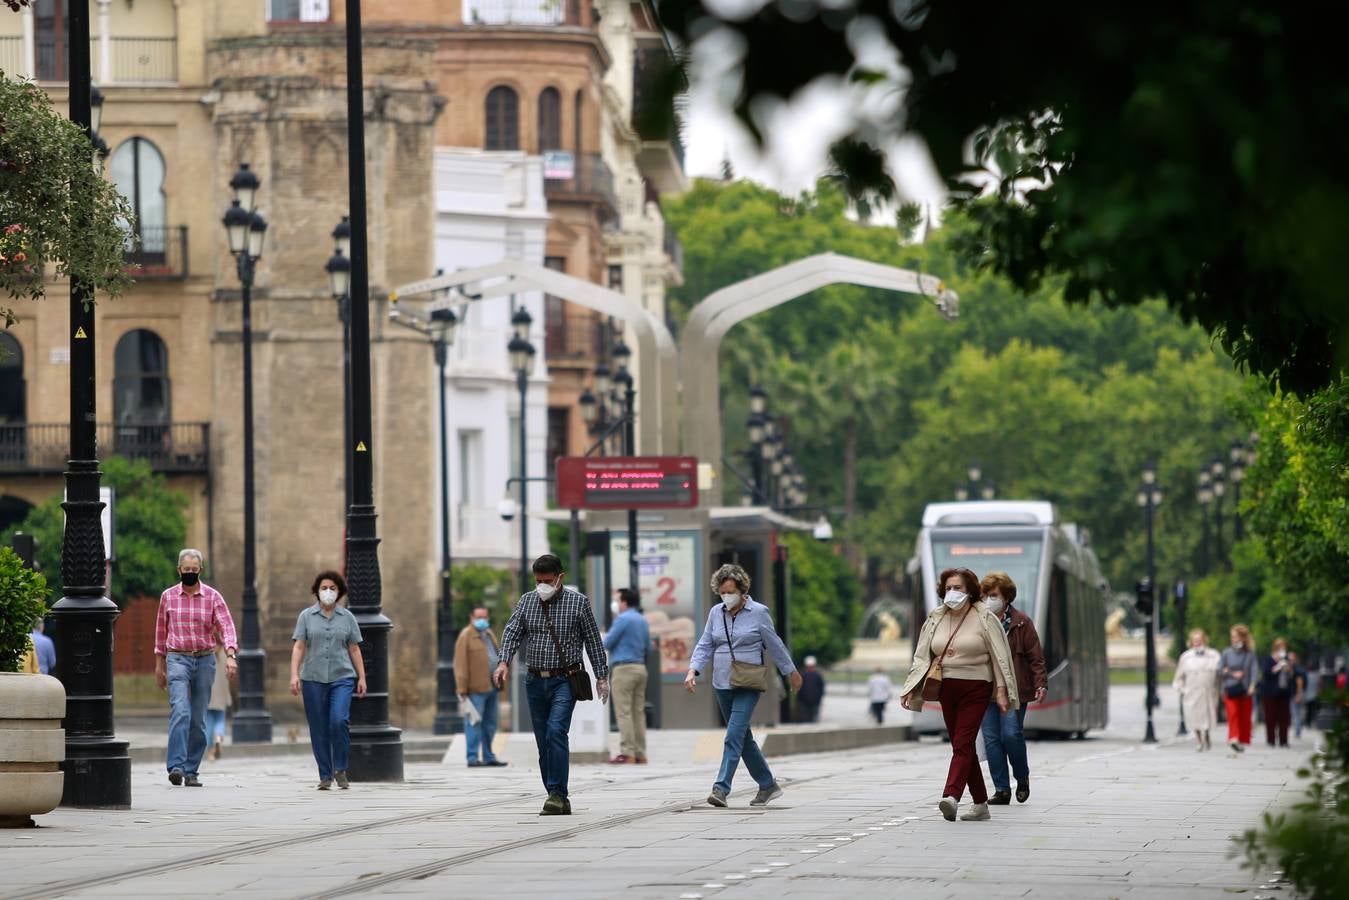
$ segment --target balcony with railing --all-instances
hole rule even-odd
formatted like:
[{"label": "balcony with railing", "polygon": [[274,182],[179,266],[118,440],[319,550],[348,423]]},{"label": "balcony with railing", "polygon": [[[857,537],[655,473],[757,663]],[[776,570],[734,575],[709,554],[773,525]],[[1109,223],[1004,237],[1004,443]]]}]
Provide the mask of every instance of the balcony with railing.
[{"label": "balcony with railing", "polygon": [[549,294],[545,299],[545,351],[549,365],[564,364],[568,361],[587,362],[592,363],[604,355],[608,345],[608,330],[603,318],[592,311],[574,305]]},{"label": "balcony with railing", "polygon": [[[106,38],[92,37],[90,41],[91,69],[94,80],[101,85],[116,84],[173,84],[177,82],[177,39],[173,36],[110,36]],[[64,38],[38,37],[32,43],[32,60],[25,59],[23,37],[0,37],[0,66],[10,77],[31,75],[41,82],[67,81],[68,45]]]},{"label": "balcony with railing", "polygon": [[663,248],[673,267],[682,274],[684,261],[682,243],[676,235],[671,227],[667,224],[664,231]]},{"label": "balcony with railing", "polygon": [[128,273],[136,280],[183,280],[189,275],[188,256],[188,226],[141,226],[139,246],[125,251],[124,257]]},{"label": "balcony with railing", "polygon": [[606,207],[609,215],[616,215],[619,208],[613,173],[598,154],[582,154],[575,157],[571,178],[550,178],[545,174],[545,195],[550,200],[576,200],[594,202]]},{"label": "balcony with railing", "polygon": [[498,26],[584,26],[581,0],[463,0],[463,21],[465,25]]},{"label": "balcony with railing", "polygon": [[[99,454],[148,461],[155,471],[165,474],[200,474],[209,471],[209,427],[207,423],[140,424],[134,423],[100,423],[96,427]],[[0,424],[0,473],[38,475],[55,475],[64,471],[69,454],[69,425],[64,423],[20,423],[16,424]]]}]

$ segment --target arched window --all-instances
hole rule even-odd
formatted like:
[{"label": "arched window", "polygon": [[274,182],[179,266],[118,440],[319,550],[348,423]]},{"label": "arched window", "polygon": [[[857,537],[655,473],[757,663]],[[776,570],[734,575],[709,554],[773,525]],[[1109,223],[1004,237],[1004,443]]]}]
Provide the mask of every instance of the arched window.
[{"label": "arched window", "polygon": [[114,417],[119,426],[123,424],[167,424],[170,420],[170,386],[166,346],[158,335],[146,329],[138,329],[126,333],[117,343],[115,352],[114,403]]},{"label": "arched window", "polygon": [[579,159],[583,151],[582,145],[583,123],[583,91],[578,89],[575,94],[574,103],[574,151],[579,163]]},{"label": "arched window", "polygon": [[538,148],[540,153],[562,149],[561,128],[561,95],[555,88],[547,87],[539,95],[537,116],[538,132]]},{"label": "arched window", "polygon": [[24,377],[22,345],[11,334],[0,332],[0,425],[20,424],[26,422],[26,383]]},{"label": "arched window", "polygon": [[134,214],[134,233],[139,237],[141,250],[136,260],[146,265],[164,265],[167,240],[166,204],[164,191],[165,165],[163,156],[153,143],[141,137],[133,137],[119,145],[111,155],[110,166],[111,178],[118,190],[131,204]]},{"label": "arched window", "polygon": [[497,86],[488,93],[485,105],[485,150],[519,150],[518,97],[514,90],[506,86]]}]

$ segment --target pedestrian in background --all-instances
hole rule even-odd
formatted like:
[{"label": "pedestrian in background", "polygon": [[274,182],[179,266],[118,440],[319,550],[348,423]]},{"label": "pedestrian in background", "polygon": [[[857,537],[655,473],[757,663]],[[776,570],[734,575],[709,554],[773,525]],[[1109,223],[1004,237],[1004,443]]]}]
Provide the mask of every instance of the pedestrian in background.
[{"label": "pedestrian in background", "polygon": [[1232,626],[1230,634],[1231,645],[1223,652],[1220,660],[1223,698],[1228,722],[1228,737],[1230,750],[1240,753],[1251,743],[1251,721],[1253,698],[1256,688],[1257,662],[1250,631],[1243,623]]},{"label": "pedestrian in background", "polygon": [[1215,712],[1219,699],[1221,655],[1208,645],[1206,633],[1201,629],[1193,629],[1189,635],[1189,647],[1178,659],[1173,680],[1173,688],[1180,696],[1184,720],[1194,733],[1199,751],[1211,749],[1211,731],[1215,724]]},{"label": "pedestrian in background", "polygon": [[293,695],[302,695],[313,752],[319,773],[318,790],[329,790],[334,779],[341,790],[349,787],[348,767],[350,744],[349,724],[352,696],[365,697],[367,687],[360,645],[362,636],[354,614],[337,604],[347,591],[345,580],[336,571],[323,571],[315,578],[310,591],[317,601],[299,614],[293,634],[290,689]]},{"label": "pedestrian in background", "polygon": [[1296,677],[1293,664],[1290,660],[1286,640],[1280,637],[1272,642],[1270,654],[1262,660],[1260,690],[1268,746],[1277,746],[1288,747],[1288,734],[1291,722],[1291,705],[1296,689]]},{"label": "pedestrian in background", "polygon": [[693,650],[685,682],[686,689],[694,694],[698,677],[711,663],[713,691],[726,726],[722,760],[717,778],[707,801],[711,806],[726,808],[735,772],[742,760],[759,789],[749,805],[761,807],[783,794],[750,730],[750,720],[761,695],[767,690],[769,677],[768,656],[781,674],[788,677],[791,691],[800,691],[803,676],[796,670],[789,651],[775,630],[769,609],[750,597],[751,578],[741,566],[726,563],[716,571],[711,582],[712,590],[718,594],[720,602],[711,607],[705,627]]},{"label": "pedestrian in background", "polygon": [[878,666],[870,677],[867,684],[868,698],[870,705],[870,712],[878,725],[883,724],[883,716],[893,691],[893,685],[887,674]]},{"label": "pedestrian in background", "polygon": [[166,761],[169,780],[173,785],[200,786],[199,767],[207,746],[205,716],[215,678],[217,642],[224,646],[226,673],[231,682],[237,677],[237,641],[235,627],[227,605],[220,593],[200,580],[203,563],[201,551],[184,548],[177,557],[180,583],[162,592],[157,615],[154,651],[156,659],[156,682],[161,690],[168,690],[171,710]]},{"label": "pedestrian in background", "polygon": [[1024,804],[1030,796],[1028,754],[1024,731],[1024,722],[1029,702],[1042,702],[1047,694],[1047,671],[1041,643],[1033,621],[1013,605],[1017,594],[1016,585],[1005,572],[989,572],[980,583],[982,600],[992,614],[998,618],[1008,641],[1018,696],[1023,702],[1015,709],[1002,711],[995,702],[987,705],[981,726],[990,775],[996,790],[988,802],[993,805],[1009,805],[1012,796],[1008,768],[1017,781],[1016,800]]},{"label": "pedestrian in background", "polygon": [[1307,669],[1301,665],[1298,655],[1295,651],[1290,651],[1288,659],[1293,668],[1294,678],[1294,694],[1291,707],[1294,736],[1300,739],[1302,732],[1304,721],[1308,721],[1306,707],[1309,676]]},{"label": "pedestrian in background", "polygon": [[988,796],[976,755],[976,742],[987,707],[991,700],[1003,714],[1018,709],[1018,695],[1007,637],[998,618],[980,600],[980,582],[973,572],[965,568],[944,569],[936,585],[941,602],[925,620],[917,641],[911,668],[902,690],[901,703],[907,710],[920,711],[924,702],[924,684],[939,678],[938,699],[951,743],[952,757],[938,809],[947,821],[955,821],[960,797],[968,785],[974,806],[960,818],[967,821],[989,820]]},{"label": "pedestrian in background", "polygon": [[491,675],[500,661],[499,644],[490,627],[490,613],[484,605],[473,607],[469,624],[461,630],[456,641],[454,659],[456,690],[461,703],[471,704],[477,720],[470,714],[464,716],[464,729],[468,767],[502,767],[508,764],[497,759],[492,746],[498,726],[500,692],[492,682]]},{"label": "pedestrian in background", "polygon": [[548,795],[539,815],[571,815],[569,795],[569,730],[577,697],[569,680],[575,674],[589,682],[582,659],[583,647],[595,674],[595,693],[601,704],[607,702],[609,691],[607,657],[589,598],[565,587],[563,565],[557,555],[545,554],[534,561],[532,568],[536,588],[522,595],[503,631],[500,661],[494,673],[494,682],[499,689],[504,686],[513,654],[524,647],[527,670],[525,685],[543,782]]},{"label": "pedestrian in background", "polygon": [[206,713],[207,734],[212,760],[221,759],[226,726],[226,712],[232,700],[229,680],[226,674],[226,658],[223,646],[218,645],[215,649],[216,669]]},{"label": "pedestrian in background", "polygon": [[825,692],[825,681],[822,674],[818,669],[816,656],[809,655],[803,660],[802,683],[797,699],[800,707],[799,722],[818,722],[822,699]]},{"label": "pedestrian in background", "polygon": [[612,605],[614,617],[612,626],[604,638],[604,646],[609,655],[616,720],[620,731],[620,753],[608,761],[613,764],[647,764],[645,704],[648,676],[646,666],[646,655],[651,644],[649,625],[640,610],[640,597],[637,590],[622,587]]},{"label": "pedestrian in background", "polygon": [[43,618],[38,618],[35,622],[30,635],[41,674],[48,675],[55,669],[56,657],[54,643],[51,638],[45,635]]}]

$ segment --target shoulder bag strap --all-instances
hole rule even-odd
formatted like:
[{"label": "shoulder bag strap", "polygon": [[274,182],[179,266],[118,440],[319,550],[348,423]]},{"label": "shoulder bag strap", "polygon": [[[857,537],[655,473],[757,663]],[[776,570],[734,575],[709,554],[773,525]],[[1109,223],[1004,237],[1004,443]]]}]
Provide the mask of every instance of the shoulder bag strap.
[{"label": "shoulder bag strap", "polygon": [[568,667],[572,664],[566,662],[565,658],[565,654],[555,631],[549,612],[549,604],[541,599],[539,600],[543,612],[543,616],[546,626],[556,650],[560,661],[563,667]]},{"label": "shoulder bag strap", "polygon": [[937,661],[939,661],[944,658],[949,650],[954,638],[970,613],[972,604],[962,616],[956,627],[952,632],[949,638],[946,646]]},{"label": "shoulder bag strap", "polygon": [[724,607],[722,611],[723,620],[723,624],[727,639],[728,647],[733,663],[735,662],[733,646],[729,629],[727,616]]}]

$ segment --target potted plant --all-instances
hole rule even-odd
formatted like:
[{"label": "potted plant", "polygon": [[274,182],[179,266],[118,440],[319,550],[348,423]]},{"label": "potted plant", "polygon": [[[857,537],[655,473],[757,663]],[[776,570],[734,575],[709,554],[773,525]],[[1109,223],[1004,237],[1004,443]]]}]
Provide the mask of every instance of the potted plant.
[{"label": "potted plant", "polygon": [[31,816],[49,812],[60,803],[64,784],[60,765],[65,756],[64,731],[59,724],[65,713],[65,690],[58,680],[46,675],[19,674],[17,670],[29,649],[31,628],[46,608],[47,587],[45,577],[25,567],[19,557],[10,548],[0,547],[0,827],[33,825]]}]

